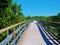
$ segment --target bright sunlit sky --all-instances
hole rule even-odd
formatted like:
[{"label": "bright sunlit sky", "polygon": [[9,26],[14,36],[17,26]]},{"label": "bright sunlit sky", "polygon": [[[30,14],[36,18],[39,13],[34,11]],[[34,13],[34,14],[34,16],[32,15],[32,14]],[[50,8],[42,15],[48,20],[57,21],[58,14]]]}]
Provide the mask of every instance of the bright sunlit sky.
[{"label": "bright sunlit sky", "polygon": [[29,16],[27,15],[34,16],[49,16],[56,15],[59,11],[60,13],[60,0],[13,0],[13,2],[17,2],[18,4],[22,4],[22,8],[23,10],[22,11],[25,16]]}]

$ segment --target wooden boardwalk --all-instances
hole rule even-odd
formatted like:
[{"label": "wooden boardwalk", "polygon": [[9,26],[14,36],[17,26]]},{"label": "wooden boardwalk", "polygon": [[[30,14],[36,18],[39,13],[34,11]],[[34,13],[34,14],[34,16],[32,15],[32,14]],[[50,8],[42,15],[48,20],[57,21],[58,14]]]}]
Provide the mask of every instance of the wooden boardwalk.
[{"label": "wooden boardwalk", "polygon": [[28,28],[24,33],[21,39],[19,40],[18,45],[46,45],[46,44],[40,32],[39,31],[39,30],[36,24],[35,25],[36,21],[35,21],[31,23],[30,24]]}]

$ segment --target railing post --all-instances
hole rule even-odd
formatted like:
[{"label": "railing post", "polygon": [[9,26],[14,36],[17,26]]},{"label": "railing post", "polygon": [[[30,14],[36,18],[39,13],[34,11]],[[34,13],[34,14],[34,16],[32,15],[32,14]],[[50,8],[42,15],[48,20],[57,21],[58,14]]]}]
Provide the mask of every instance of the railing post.
[{"label": "railing post", "polygon": [[[7,38],[9,35],[9,31],[7,29]],[[9,45],[9,41],[8,44]]]},{"label": "railing post", "polygon": [[[15,26],[14,28],[14,33],[15,31]],[[14,34],[14,38],[15,40],[15,36]],[[15,41],[14,44],[15,45]]]}]

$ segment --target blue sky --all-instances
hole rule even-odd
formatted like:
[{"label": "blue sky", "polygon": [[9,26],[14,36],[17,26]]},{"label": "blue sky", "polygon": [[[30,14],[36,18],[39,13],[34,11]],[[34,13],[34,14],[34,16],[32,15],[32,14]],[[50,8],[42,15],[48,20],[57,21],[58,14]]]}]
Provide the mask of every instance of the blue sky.
[{"label": "blue sky", "polygon": [[18,4],[22,4],[22,10],[23,8],[22,12],[23,12],[25,16],[31,15],[32,16],[49,16],[56,15],[59,11],[60,13],[60,0],[13,0],[13,2],[17,2]]}]

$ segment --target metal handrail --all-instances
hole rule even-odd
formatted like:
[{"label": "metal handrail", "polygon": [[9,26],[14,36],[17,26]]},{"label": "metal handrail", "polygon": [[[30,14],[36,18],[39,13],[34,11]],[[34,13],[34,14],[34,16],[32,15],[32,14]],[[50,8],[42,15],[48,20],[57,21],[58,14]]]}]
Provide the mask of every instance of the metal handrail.
[{"label": "metal handrail", "polygon": [[[52,38],[52,36],[50,36],[50,34],[42,27],[41,24],[37,23],[37,25],[40,28],[40,31],[43,31],[41,33],[44,34],[46,37],[45,39],[48,39],[49,43],[52,43],[52,45],[56,43],[56,44],[60,44],[55,39],[52,40],[51,38]],[[55,40],[54,42],[53,40]],[[55,41],[56,41],[56,42]],[[52,42],[53,42],[53,43]],[[48,44],[48,43],[47,44]]]},{"label": "metal handrail", "polygon": [[24,23],[25,22],[27,22],[26,21],[22,22],[20,22],[14,25],[8,27],[0,30],[0,34],[6,31],[19,25],[20,24]]},{"label": "metal handrail", "polygon": [[[12,26],[10,26],[6,28],[0,30],[1,32],[0,34],[6,31],[7,31],[7,36],[4,40],[0,42],[0,45],[4,45],[8,44],[9,45],[13,45],[17,44],[18,41],[22,34],[28,26],[30,22],[28,21],[26,22],[25,20],[24,22],[18,23]],[[14,30],[10,35],[9,33],[9,29],[16,27],[14,26],[18,26],[16,30],[14,28]],[[9,43],[12,38],[13,38],[12,42],[10,43]],[[24,25],[21,26],[19,25],[22,24]],[[25,24],[23,24],[23,23],[24,23]],[[2,31],[2,30],[3,30],[4,31]],[[16,43],[16,41],[17,41],[17,42]]]},{"label": "metal handrail", "polygon": [[[54,28],[57,27],[55,28],[60,28],[60,22],[48,21],[40,21],[42,26],[43,26],[46,30],[56,41],[60,43],[60,40],[58,40],[56,35],[54,35],[51,31],[50,33],[49,28],[50,30],[52,29],[48,27],[50,26],[54,26]],[[46,28],[46,27],[47,27],[48,28]]]}]

